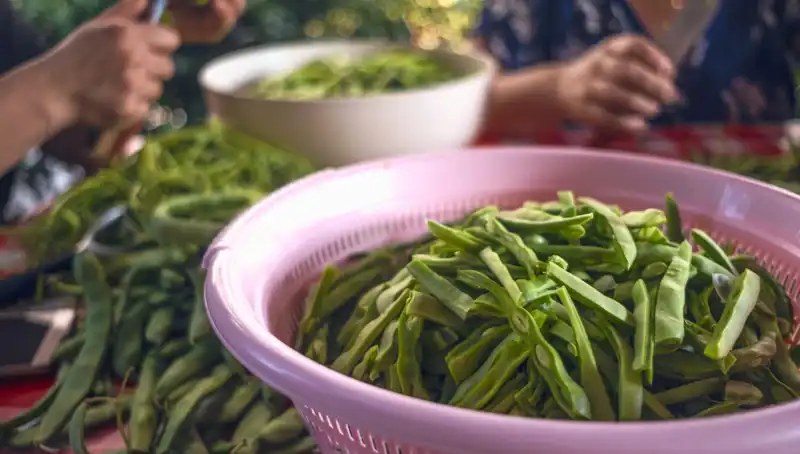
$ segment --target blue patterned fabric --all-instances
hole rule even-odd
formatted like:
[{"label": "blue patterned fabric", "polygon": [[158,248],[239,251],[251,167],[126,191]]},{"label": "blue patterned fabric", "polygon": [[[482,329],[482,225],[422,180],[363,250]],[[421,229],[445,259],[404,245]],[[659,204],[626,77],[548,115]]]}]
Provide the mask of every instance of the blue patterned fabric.
[{"label": "blue patterned fabric", "polygon": [[[720,9],[705,35],[690,52],[679,69],[677,83],[686,101],[685,107],[668,112],[653,120],[657,124],[719,122],[759,123],[786,120],[795,116],[795,94],[793,68],[794,55],[800,47],[800,0],[722,0]],[[490,51],[508,72],[547,62],[568,60],[576,57],[605,38],[621,33],[648,34],[626,0],[484,0],[485,5],[478,33]]]}]

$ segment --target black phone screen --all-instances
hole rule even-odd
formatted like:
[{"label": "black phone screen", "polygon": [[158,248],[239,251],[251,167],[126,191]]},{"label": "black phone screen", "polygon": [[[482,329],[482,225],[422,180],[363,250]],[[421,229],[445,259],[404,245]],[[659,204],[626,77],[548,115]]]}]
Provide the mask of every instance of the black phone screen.
[{"label": "black phone screen", "polygon": [[43,340],[50,328],[48,324],[21,318],[0,318],[0,362],[0,366],[6,366],[24,364],[28,364],[32,362]]}]

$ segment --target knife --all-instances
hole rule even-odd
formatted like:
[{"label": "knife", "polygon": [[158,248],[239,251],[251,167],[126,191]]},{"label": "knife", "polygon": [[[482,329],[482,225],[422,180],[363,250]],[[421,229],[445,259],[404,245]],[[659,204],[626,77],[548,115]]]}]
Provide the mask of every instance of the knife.
[{"label": "knife", "polygon": [[656,41],[665,53],[676,66],[684,59],[691,49],[703,35],[716,14],[719,6],[719,0],[686,0],[682,9],[675,16],[669,26]]}]

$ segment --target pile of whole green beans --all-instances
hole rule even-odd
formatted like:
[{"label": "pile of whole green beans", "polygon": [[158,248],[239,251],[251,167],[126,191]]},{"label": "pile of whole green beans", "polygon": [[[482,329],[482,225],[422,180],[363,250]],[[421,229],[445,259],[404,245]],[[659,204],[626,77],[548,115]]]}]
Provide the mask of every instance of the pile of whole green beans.
[{"label": "pile of whole green beans", "polygon": [[86,453],[84,437],[106,427],[118,427],[126,443],[125,453],[243,453],[297,454],[311,451],[316,444],[306,432],[300,416],[287,400],[254,378],[220,345],[209,326],[203,302],[202,250],[227,221],[266,193],[312,170],[303,159],[213,126],[176,132],[152,139],[138,155],[92,177],[61,198],[45,216],[35,221],[23,238],[46,246],[36,250],[42,258],[72,248],[99,213],[121,202],[129,208],[127,215],[98,234],[96,239],[105,245],[124,246],[126,252],[105,256],[83,253],[75,257],[72,274],[46,276],[43,291],[79,296],[85,312],[72,335],[63,341],[54,356],[58,371],[56,383],[34,407],[11,420],[0,422],[0,449],[24,450],[34,447],[59,447],[68,443],[77,454]]},{"label": "pile of whole green beans", "polygon": [[306,432],[301,417],[288,401],[252,376],[219,344],[208,323],[202,293],[203,277],[199,269],[198,256],[180,247],[152,247],[104,261],[88,252],[75,257],[74,284],[84,299],[85,315],[76,332],[61,344],[55,355],[58,368],[57,383],[33,408],[9,421],[0,423],[0,447],[20,450],[35,447],[58,447],[66,442],[78,454],[86,453],[84,434],[115,425],[123,435],[128,453],[246,453],[297,454],[309,452],[316,445]]},{"label": "pile of whole green beans", "polygon": [[784,339],[790,336],[794,314],[790,300],[782,286],[750,256],[735,255],[732,247],[717,244],[704,231],[693,229],[689,239],[684,238],[677,204],[668,194],[664,210],[625,211],[590,198],[575,198],[571,192],[560,192],[556,202],[529,202],[510,212],[491,207],[478,210],[453,227],[429,221],[430,238],[419,245],[382,250],[340,268],[328,267],[309,295],[296,346],[304,355],[341,373],[404,395],[464,408],[539,418],[618,421],[667,419],[727,414],[795,400],[800,392],[800,374]]},{"label": "pile of whole green beans", "polygon": [[266,99],[311,100],[329,98],[358,97],[422,88],[446,82],[463,76],[429,54],[407,50],[394,50],[371,55],[357,59],[337,58],[314,61],[286,75],[264,79],[253,86],[252,92],[256,97]]},{"label": "pile of whole green beans", "polygon": [[[307,160],[295,154],[275,148],[270,145],[230,130],[217,123],[179,130],[149,139],[143,149],[134,156],[123,159],[82,182],[58,199],[47,212],[9,233],[21,239],[34,265],[72,251],[75,245],[103,212],[116,205],[124,205],[133,213],[140,224],[148,223],[158,204],[166,197],[181,195],[216,195],[247,192],[251,199],[253,193],[264,195],[311,172],[313,168]],[[203,211],[194,211],[195,217]]]}]

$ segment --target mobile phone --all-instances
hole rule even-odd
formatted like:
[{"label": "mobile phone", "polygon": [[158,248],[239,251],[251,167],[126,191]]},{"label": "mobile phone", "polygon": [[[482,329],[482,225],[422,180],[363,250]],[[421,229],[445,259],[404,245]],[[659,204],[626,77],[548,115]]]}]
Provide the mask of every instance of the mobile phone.
[{"label": "mobile phone", "polygon": [[49,371],[53,354],[60,343],[71,331],[76,318],[75,300],[67,298],[59,298],[30,309],[20,309],[0,311],[0,371],[0,378],[40,374]]}]

